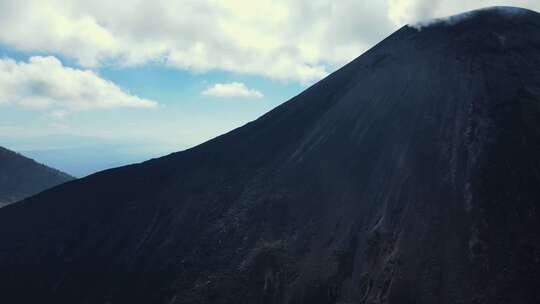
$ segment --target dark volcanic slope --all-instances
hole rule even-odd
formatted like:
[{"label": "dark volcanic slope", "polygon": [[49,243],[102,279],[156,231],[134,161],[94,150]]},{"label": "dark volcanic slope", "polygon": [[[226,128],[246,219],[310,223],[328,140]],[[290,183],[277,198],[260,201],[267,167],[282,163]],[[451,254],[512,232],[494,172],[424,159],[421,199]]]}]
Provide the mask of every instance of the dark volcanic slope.
[{"label": "dark volcanic slope", "polygon": [[0,207],[7,204],[15,202],[65,182],[73,179],[73,177],[54,169],[48,167],[7,149],[0,147]]},{"label": "dark volcanic slope", "polygon": [[105,171],[51,190],[0,211],[0,302],[10,303],[382,303],[540,303],[540,16],[532,11],[484,10],[452,26],[437,24],[418,31],[406,26],[365,54],[275,110],[241,128],[189,150],[139,164]]}]

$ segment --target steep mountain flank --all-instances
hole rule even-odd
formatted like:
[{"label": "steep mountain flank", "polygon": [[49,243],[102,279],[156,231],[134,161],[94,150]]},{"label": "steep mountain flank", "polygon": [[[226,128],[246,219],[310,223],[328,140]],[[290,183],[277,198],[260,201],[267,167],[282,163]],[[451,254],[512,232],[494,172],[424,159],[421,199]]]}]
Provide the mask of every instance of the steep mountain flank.
[{"label": "steep mountain flank", "polygon": [[106,171],[57,187],[0,211],[0,301],[7,303],[322,303],[540,303],[540,14],[525,10],[496,8],[476,12],[454,23],[440,22],[419,29],[405,26],[354,61],[257,120],[194,148],[138,164]]}]

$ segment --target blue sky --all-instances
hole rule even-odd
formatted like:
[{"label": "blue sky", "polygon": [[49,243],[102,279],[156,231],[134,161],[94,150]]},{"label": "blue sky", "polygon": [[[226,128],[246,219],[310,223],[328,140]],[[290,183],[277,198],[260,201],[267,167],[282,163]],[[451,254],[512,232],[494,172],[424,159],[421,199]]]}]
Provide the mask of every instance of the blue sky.
[{"label": "blue sky", "polygon": [[[44,111],[7,105],[1,108],[2,121],[1,126],[19,128],[12,134],[4,134],[1,144],[43,162],[79,176],[103,169],[167,154],[190,147],[251,121],[303,90],[305,86],[296,82],[271,81],[262,77],[241,75],[224,71],[211,71],[204,73],[197,73],[155,65],[125,68],[107,67],[97,71],[102,78],[113,82],[124,91],[156,102],[157,106],[149,109],[143,108],[105,110],[100,109],[70,113],[61,118],[51,117]],[[202,92],[218,83],[241,83],[262,93],[263,97],[235,97],[205,96]],[[0,51],[2,56],[26,62],[35,54],[10,50],[3,47]],[[63,64],[77,69],[77,65],[66,59]]]},{"label": "blue sky", "polygon": [[360,54],[402,25],[488,6],[505,4],[540,10],[540,1],[390,0],[339,1],[321,0],[266,0],[254,1],[232,0],[120,1],[0,0],[0,86],[0,145],[18,151],[39,161],[77,176],[186,149],[253,120],[295,95]]}]

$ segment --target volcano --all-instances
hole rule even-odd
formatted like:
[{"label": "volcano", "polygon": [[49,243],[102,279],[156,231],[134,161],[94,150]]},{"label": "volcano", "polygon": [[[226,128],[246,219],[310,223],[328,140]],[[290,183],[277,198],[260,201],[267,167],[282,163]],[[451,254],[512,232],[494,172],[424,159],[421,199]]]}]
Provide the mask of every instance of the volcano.
[{"label": "volcano", "polygon": [[62,185],[0,210],[0,303],[194,303],[540,303],[540,14],[523,9],[495,7],[424,25],[403,27],[352,62],[255,121],[191,149],[141,163],[105,171]]}]

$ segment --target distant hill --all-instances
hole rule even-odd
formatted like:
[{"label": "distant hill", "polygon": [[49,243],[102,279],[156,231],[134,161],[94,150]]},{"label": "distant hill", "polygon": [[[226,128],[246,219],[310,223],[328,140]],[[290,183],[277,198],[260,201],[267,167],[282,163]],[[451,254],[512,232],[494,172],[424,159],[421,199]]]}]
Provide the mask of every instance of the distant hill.
[{"label": "distant hill", "polygon": [[73,177],[55,169],[48,167],[22,155],[2,147],[0,147],[0,207],[20,200],[38,193],[42,191],[73,179]]}]

